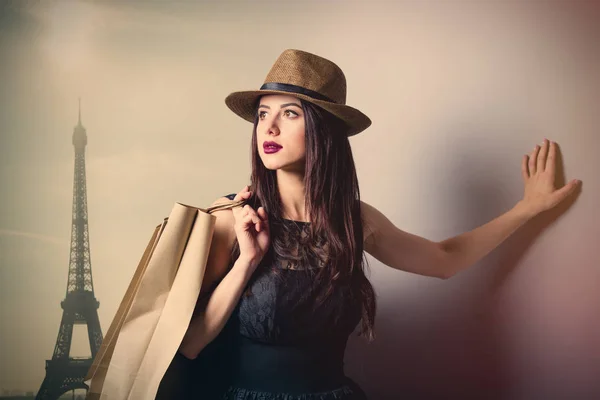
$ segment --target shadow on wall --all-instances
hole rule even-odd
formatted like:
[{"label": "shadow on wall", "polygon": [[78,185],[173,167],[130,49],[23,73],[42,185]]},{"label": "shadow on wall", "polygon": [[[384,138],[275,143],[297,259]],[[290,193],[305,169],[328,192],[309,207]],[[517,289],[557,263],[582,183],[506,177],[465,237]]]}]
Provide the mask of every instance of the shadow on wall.
[{"label": "shadow on wall", "polygon": [[[472,270],[462,272],[449,280],[441,281],[419,276],[409,276],[402,279],[413,279],[420,286],[423,279],[433,282],[431,296],[425,293],[411,304],[418,305],[410,310],[410,305],[393,303],[393,299],[379,297],[376,331],[376,340],[370,344],[354,334],[349,338],[346,362],[346,373],[360,385],[372,399],[416,399],[483,398],[491,400],[510,399],[519,394],[516,382],[504,349],[506,340],[501,333],[507,329],[502,323],[500,298],[505,284],[513,271],[538,235],[550,225],[570,207],[578,195],[569,198],[555,208],[537,216],[522,227],[485,259],[485,267],[474,266]],[[468,184],[447,194],[453,197],[444,204],[461,205],[461,210],[450,213],[470,230],[494,218],[512,207],[498,192],[498,183],[502,177],[489,175],[485,177],[468,178]],[[461,177],[454,180],[465,180],[463,173],[476,165],[487,171],[495,171],[484,156],[466,152],[461,155],[461,149],[468,149],[468,142],[454,136],[452,147],[446,147],[445,152],[454,151],[453,159],[460,163],[454,171],[461,171]],[[562,157],[558,148],[557,155],[557,188],[565,184]],[[442,296],[432,290],[444,291]],[[467,207],[475,202],[478,207]],[[540,393],[548,388],[539,388]]]}]

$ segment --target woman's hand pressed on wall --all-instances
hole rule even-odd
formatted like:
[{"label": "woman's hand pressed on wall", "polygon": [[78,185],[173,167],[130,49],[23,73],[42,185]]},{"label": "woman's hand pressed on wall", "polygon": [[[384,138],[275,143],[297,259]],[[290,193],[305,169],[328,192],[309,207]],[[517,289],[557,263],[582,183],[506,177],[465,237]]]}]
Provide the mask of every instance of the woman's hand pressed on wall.
[{"label": "woman's hand pressed on wall", "polygon": [[[232,209],[235,220],[234,227],[239,245],[240,253],[239,258],[247,261],[251,267],[256,268],[268,250],[270,239],[269,221],[266,212],[263,207],[259,207],[258,210],[254,210],[250,205],[247,204],[242,207],[236,207]],[[252,195],[247,186],[234,197],[234,201],[241,200],[247,200]]]},{"label": "woman's hand pressed on wall", "polygon": [[523,157],[522,166],[522,174],[525,186],[524,191],[524,197],[520,202],[528,211],[533,216],[552,208],[561,202],[574,192],[581,182],[575,179],[571,181],[560,189],[555,189],[556,161],[556,143],[544,139],[542,146],[537,145],[531,153]]}]

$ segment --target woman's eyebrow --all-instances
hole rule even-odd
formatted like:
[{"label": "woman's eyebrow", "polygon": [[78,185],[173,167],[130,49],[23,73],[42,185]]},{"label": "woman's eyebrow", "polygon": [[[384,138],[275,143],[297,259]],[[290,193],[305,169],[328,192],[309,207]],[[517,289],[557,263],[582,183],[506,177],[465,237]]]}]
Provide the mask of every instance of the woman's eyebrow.
[{"label": "woman's eyebrow", "polygon": [[[301,109],[302,108],[299,104],[295,103],[285,103],[280,106],[280,108],[283,108],[289,106],[295,106]],[[261,108],[265,108],[270,109],[270,107],[266,105],[262,104],[258,107]]]}]

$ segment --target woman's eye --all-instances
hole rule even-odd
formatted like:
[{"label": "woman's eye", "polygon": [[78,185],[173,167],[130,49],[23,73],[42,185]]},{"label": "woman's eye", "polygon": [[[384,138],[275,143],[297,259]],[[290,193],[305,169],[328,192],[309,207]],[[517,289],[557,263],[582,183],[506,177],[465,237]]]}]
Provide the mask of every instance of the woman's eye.
[{"label": "woman's eye", "polygon": [[[290,115],[297,116],[299,115],[295,112],[291,110],[284,110],[283,114],[289,117]],[[266,112],[264,111],[259,111],[258,114],[258,118],[262,120],[265,116]]]}]

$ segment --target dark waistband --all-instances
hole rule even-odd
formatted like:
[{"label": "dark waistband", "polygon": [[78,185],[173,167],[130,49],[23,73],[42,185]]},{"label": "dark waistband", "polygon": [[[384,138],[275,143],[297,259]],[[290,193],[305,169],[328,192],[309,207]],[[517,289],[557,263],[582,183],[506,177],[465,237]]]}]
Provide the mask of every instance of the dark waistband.
[{"label": "dark waistband", "polygon": [[233,385],[253,390],[271,392],[295,392],[300,393],[326,391],[334,389],[344,385],[347,381],[343,369],[343,362],[345,343],[325,343],[314,345],[298,346],[276,345],[263,343],[241,336],[235,364],[237,371],[234,372]]}]

